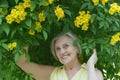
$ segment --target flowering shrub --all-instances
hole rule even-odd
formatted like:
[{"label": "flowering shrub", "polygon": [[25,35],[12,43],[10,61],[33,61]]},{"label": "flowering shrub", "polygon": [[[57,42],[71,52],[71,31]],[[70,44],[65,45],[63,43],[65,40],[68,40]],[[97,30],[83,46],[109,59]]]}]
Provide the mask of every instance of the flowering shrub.
[{"label": "flowering shrub", "polygon": [[88,29],[89,21],[89,20],[91,16],[88,11],[86,15],[85,12],[86,11],[80,11],[79,13],[80,15],[76,17],[76,21],[75,19],[74,23],[76,27],[80,27],[82,24],[82,30],[87,30]]},{"label": "flowering shrub", "polygon": [[75,43],[80,43],[82,48],[83,52],[84,61],[86,62],[91,54],[93,48],[97,48],[98,62],[96,65],[102,72],[105,80],[109,79],[113,79],[118,80],[120,77],[120,59],[119,61],[120,55],[120,1],[118,0],[5,0],[1,0],[0,3],[0,79],[3,80],[3,79],[8,80],[33,80],[31,76],[31,74],[27,74],[22,71],[22,70],[18,68],[15,63],[19,58],[20,55],[24,53],[21,49],[22,46],[28,46],[31,48],[29,49],[30,55],[26,54],[27,58],[37,63],[55,65],[60,65],[58,62],[54,61],[54,59],[51,54],[49,47],[51,40],[57,33],[64,32],[70,30],[77,34],[80,40],[76,40]]}]

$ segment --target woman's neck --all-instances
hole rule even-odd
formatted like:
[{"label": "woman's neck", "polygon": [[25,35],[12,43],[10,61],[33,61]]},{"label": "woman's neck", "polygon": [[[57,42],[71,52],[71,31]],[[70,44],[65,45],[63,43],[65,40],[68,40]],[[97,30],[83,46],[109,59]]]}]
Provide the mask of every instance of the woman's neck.
[{"label": "woman's neck", "polygon": [[70,79],[80,70],[81,62],[80,64],[78,60],[76,61],[71,62],[68,64],[64,65],[65,71],[67,75],[68,79],[68,80],[72,80]]},{"label": "woman's neck", "polygon": [[67,71],[75,69],[78,70],[80,69],[81,64],[77,59],[76,61],[72,61],[69,63],[64,65],[66,71],[67,69]]}]

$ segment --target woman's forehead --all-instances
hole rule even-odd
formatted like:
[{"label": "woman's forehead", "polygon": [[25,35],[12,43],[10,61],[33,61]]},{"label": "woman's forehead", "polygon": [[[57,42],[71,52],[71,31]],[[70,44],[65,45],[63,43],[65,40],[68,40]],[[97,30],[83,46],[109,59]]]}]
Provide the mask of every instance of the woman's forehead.
[{"label": "woman's forehead", "polygon": [[71,43],[72,41],[73,40],[69,37],[67,36],[62,36],[58,38],[55,42],[55,46],[58,45],[66,43]]}]

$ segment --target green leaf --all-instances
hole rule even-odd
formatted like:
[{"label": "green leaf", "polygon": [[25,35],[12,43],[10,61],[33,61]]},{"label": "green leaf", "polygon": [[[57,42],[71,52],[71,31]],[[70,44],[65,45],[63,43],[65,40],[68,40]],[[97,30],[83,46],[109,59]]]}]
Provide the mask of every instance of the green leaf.
[{"label": "green leaf", "polygon": [[[0,33],[1,35],[4,31],[2,27],[0,27]],[[0,24],[0,26],[1,26],[1,25]]]},{"label": "green leaf", "polygon": [[20,0],[15,0],[16,5],[19,1]]},{"label": "green leaf", "polygon": [[20,80],[17,78],[15,78],[15,80]]},{"label": "green leaf", "polygon": [[0,17],[0,25],[2,23],[2,19]]},{"label": "green leaf", "polygon": [[44,0],[38,0],[40,1],[36,3],[39,5],[39,8],[42,4],[43,5]]},{"label": "green leaf", "polygon": [[64,10],[65,13],[71,17],[71,12],[68,10]]},{"label": "green leaf", "polygon": [[0,40],[1,43],[3,43],[7,41],[9,39],[4,39]]},{"label": "green leaf", "polygon": [[35,13],[31,13],[30,16],[32,19],[37,21],[38,19],[38,14],[34,12]]},{"label": "green leaf", "polygon": [[104,21],[104,25],[105,23],[104,28],[106,31],[109,27],[109,23],[106,21]]},{"label": "green leaf", "polygon": [[64,23],[63,32],[67,32],[69,29],[69,24],[67,24],[68,22],[64,20]]},{"label": "green leaf", "polygon": [[18,60],[20,55],[18,54],[20,53],[16,53],[15,52],[14,57],[15,62]]},{"label": "green leaf", "polygon": [[36,2],[35,1],[31,1],[31,7],[33,11],[36,7]]},{"label": "green leaf", "polygon": [[2,53],[0,51],[0,62],[2,59]]},{"label": "green leaf", "polygon": [[87,48],[85,49],[86,55],[88,55],[90,51],[89,48]]},{"label": "green leaf", "polygon": [[104,45],[101,44],[100,49],[101,53],[104,49]]},{"label": "green leaf", "polygon": [[46,40],[48,36],[47,32],[43,30],[43,35],[45,40]]},{"label": "green leaf", "polygon": [[116,21],[115,20],[116,27],[120,28],[118,27],[120,27],[120,22]]},{"label": "green leaf", "polygon": [[76,45],[80,43],[80,40],[74,40],[73,45],[78,46]]},{"label": "green leaf", "polygon": [[9,34],[10,30],[9,26],[7,25],[9,24],[3,23],[2,27],[6,34],[7,36]]},{"label": "green leaf", "polygon": [[29,62],[30,60],[30,56],[27,52],[25,55],[25,57],[26,57]]},{"label": "green leaf", "polygon": [[25,80],[29,80],[29,76],[27,74],[25,77]]},{"label": "green leaf", "polygon": [[2,43],[2,47],[8,51],[9,49],[8,50],[8,45],[4,43]]},{"label": "green leaf", "polygon": [[7,0],[0,0],[0,7],[8,7],[8,3]]},{"label": "green leaf", "polygon": [[100,22],[99,23],[100,26],[98,27],[100,28],[104,27],[105,23],[106,22],[102,21]]},{"label": "green leaf", "polygon": [[32,21],[29,17],[25,22],[27,26],[31,27]]},{"label": "green leaf", "polygon": [[93,10],[94,9],[94,5],[93,5],[90,3],[88,3],[88,9]]},{"label": "green leaf", "polygon": [[47,14],[50,16],[47,16],[48,21],[49,25],[50,23],[51,25],[54,20],[54,16],[51,14]]},{"label": "green leaf", "polygon": [[13,37],[17,30],[18,29],[13,29],[11,33],[11,39]]},{"label": "green leaf", "polygon": [[88,3],[84,3],[80,8],[81,10],[87,7],[88,5]]},{"label": "green leaf", "polygon": [[33,80],[33,79],[32,75],[33,76],[30,72],[29,77],[29,79],[32,80]]}]

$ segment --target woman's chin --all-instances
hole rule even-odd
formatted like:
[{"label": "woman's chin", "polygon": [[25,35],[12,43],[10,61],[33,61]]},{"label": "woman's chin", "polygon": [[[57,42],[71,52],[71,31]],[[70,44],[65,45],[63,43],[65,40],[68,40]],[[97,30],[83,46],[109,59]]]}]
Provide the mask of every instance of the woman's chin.
[{"label": "woman's chin", "polygon": [[71,61],[69,60],[61,60],[63,61],[59,61],[63,64],[64,64],[64,65],[69,63]]}]

